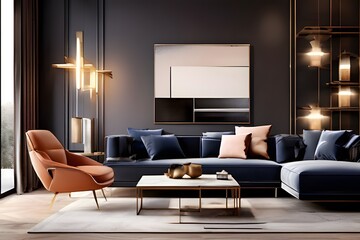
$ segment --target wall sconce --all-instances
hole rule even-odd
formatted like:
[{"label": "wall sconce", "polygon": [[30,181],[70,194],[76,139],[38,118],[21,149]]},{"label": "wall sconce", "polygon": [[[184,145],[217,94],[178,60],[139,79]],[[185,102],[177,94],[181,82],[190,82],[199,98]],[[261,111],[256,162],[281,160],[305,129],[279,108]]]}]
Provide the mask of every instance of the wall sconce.
[{"label": "wall sconce", "polygon": [[350,54],[344,51],[344,52],[340,54],[339,61],[339,80],[342,81],[350,81],[351,63]]},{"label": "wall sconce", "polygon": [[351,97],[354,93],[350,90],[350,87],[347,87],[341,86],[339,90],[338,95],[339,107],[350,107],[350,103]]},{"label": "wall sconce", "polygon": [[322,57],[326,55],[326,53],[322,51],[320,41],[316,39],[311,41],[310,42],[312,48],[310,52],[306,53],[306,55],[310,57],[310,65],[308,66],[315,67],[321,67]]},{"label": "wall sconce", "polygon": [[[342,82],[349,82],[351,79],[351,56],[355,57],[355,56],[348,52],[345,51],[340,54],[339,59],[339,81]],[[351,96],[356,94],[352,92],[350,87],[348,86],[340,86],[338,94],[338,97],[339,107],[350,107],[351,105]]]},{"label": "wall sconce", "polygon": [[[89,118],[84,118],[79,116],[79,97],[80,91],[90,91],[90,99],[93,95],[93,91],[95,91],[97,97],[96,101],[98,101],[99,83],[99,74],[103,74],[112,78],[112,70],[98,70],[93,64],[89,63],[85,63],[84,52],[84,36],[82,31],[78,31],[80,32],[76,32],[76,43],[75,60],[71,62],[67,56],[65,59],[66,63],[51,65],[55,68],[66,69],[71,70],[75,70],[75,85],[76,89],[75,98],[75,117],[71,117],[71,143],[84,143],[84,152],[89,153],[93,152],[94,126],[94,120]],[[96,119],[99,119],[98,103],[96,106]]]},{"label": "wall sconce", "polygon": [[310,124],[309,129],[314,130],[318,130],[322,129],[321,124],[323,119],[324,119],[328,118],[321,113],[321,109],[318,107],[311,107],[310,112],[305,118],[308,119]]}]

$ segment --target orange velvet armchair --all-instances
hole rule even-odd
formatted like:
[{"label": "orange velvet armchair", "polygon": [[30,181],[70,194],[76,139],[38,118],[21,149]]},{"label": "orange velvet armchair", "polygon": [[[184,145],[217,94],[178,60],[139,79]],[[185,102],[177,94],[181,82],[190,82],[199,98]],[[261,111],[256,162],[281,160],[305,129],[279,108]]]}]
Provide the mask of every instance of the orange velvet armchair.
[{"label": "orange velvet armchair", "polygon": [[105,199],[106,199],[103,188],[111,185],[114,180],[114,173],[112,168],[103,165],[87,157],[71,153],[63,148],[62,144],[59,141],[50,131],[44,130],[29,130],[26,134],[28,149],[32,165],[37,175],[46,189],[55,194],[51,202],[51,206],[52,206],[58,193],[69,193],[79,191],[92,191],[96,204],[99,210],[99,206],[96,195],[95,190],[101,189]]}]

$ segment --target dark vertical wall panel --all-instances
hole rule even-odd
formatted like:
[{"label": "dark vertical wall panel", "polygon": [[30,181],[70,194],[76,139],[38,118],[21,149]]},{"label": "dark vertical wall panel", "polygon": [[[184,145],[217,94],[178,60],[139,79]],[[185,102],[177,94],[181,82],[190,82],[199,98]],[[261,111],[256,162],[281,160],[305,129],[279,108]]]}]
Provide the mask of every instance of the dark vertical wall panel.
[{"label": "dark vertical wall panel", "polygon": [[[81,31],[83,32],[84,48],[84,55],[85,63],[92,63],[96,68],[97,58],[96,54],[97,50],[97,24],[98,20],[97,15],[97,4],[98,0],[69,0],[69,27],[68,32],[69,40],[68,38],[69,46],[69,55],[74,61],[76,54],[76,32]],[[76,108],[75,106],[76,100],[75,96],[76,90],[75,71],[70,71],[69,76],[69,123],[72,117],[77,116],[94,119],[96,118],[96,107],[95,102],[96,98],[94,90],[90,95],[90,91],[80,91],[78,99],[79,105],[79,112],[76,116]],[[70,143],[69,146],[71,150],[79,150],[83,149],[83,144],[78,144]],[[89,79],[89,73],[86,73],[84,78]]]},{"label": "dark vertical wall panel", "polygon": [[52,131],[57,136],[61,142],[65,143],[65,94],[64,96],[65,90],[64,71],[52,68],[51,63],[62,63],[64,60],[64,13],[64,5],[65,1],[52,0],[40,1],[39,40],[39,112],[39,127],[43,129],[47,129]]},{"label": "dark vertical wall panel", "polygon": [[[234,130],[234,125],[154,125],[154,60],[153,45],[159,43],[249,43],[251,47],[252,122],[256,125],[265,124],[273,124],[272,133],[289,132],[289,30],[289,10],[290,4],[288,0],[265,1],[261,0],[195,0],[191,1],[177,0],[104,0],[105,52],[105,69],[113,69],[114,79],[105,79],[105,135],[121,133],[125,133],[127,127],[151,128],[162,127],[168,131],[180,134],[199,134],[204,131]],[[41,40],[44,44],[41,49],[40,82],[42,86],[40,93],[41,127],[62,132],[64,127],[64,110],[62,70],[51,69],[51,63],[62,62],[64,50],[63,1],[48,0],[41,2]],[[96,22],[94,22],[97,5],[95,0],[69,0],[69,36],[70,56],[74,50],[75,32],[82,29],[85,33],[85,57],[95,63],[96,53]]]}]

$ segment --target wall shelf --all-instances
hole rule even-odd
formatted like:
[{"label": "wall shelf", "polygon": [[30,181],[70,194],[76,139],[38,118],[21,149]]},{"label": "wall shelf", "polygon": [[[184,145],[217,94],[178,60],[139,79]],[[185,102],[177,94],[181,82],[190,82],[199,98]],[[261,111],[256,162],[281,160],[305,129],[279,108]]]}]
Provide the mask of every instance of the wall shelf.
[{"label": "wall shelf", "polygon": [[208,123],[216,124],[220,123],[225,124],[231,124],[235,123],[240,124],[248,124],[250,119],[249,99],[239,98],[156,98],[155,115],[155,123],[168,124],[210,124]]},{"label": "wall shelf", "polygon": [[307,26],[303,28],[297,33],[297,37],[307,37],[315,35],[322,35],[326,36],[341,35],[341,36],[348,35],[358,35],[360,31],[360,30],[359,26]]},{"label": "wall shelf", "polygon": [[293,54],[295,66],[294,75],[295,108],[295,133],[300,133],[305,129],[329,129],[334,130],[351,129],[358,133],[360,132],[360,66],[359,62],[360,50],[360,15],[359,8],[360,4],[358,0],[318,1],[317,7],[312,11],[306,12],[307,7],[315,7],[315,5],[302,6],[298,8],[300,1],[296,3],[295,9],[294,50]]},{"label": "wall shelf", "polygon": [[342,82],[338,81],[335,81],[331,82],[325,84],[331,87],[335,87],[344,86],[359,87],[360,86],[359,82],[343,81]]},{"label": "wall shelf", "polygon": [[202,109],[194,109],[194,112],[249,112],[249,108],[204,108]]}]

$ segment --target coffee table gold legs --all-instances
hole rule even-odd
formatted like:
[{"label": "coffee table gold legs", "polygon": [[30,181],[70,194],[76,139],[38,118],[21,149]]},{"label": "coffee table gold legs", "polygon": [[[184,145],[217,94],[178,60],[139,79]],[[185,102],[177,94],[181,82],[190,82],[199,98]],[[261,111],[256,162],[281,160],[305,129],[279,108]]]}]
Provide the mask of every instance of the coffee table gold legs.
[{"label": "coffee table gold legs", "polygon": [[[240,192],[240,188],[227,188],[225,189],[226,199],[226,209],[230,208],[229,207],[229,202],[230,199],[230,203],[233,201],[233,208],[236,212],[237,211],[241,208],[241,201]],[[231,199],[231,198],[229,199],[229,189],[230,191],[230,195],[232,198],[232,200]]]},{"label": "coffee table gold legs", "polygon": [[200,187],[199,192],[199,211],[201,211],[202,205],[202,192]]},{"label": "coffee table gold legs", "polygon": [[[136,212],[138,216],[143,207],[143,190],[140,188],[136,188]],[[139,205],[139,197],[140,199],[140,208]]]},{"label": "coffee table gold legs", "polygon": [[[230,191],[231,196],[233,199],[233,203],[234,215],[238,215],[241,207],[240,187],[228,187],[230,188],[225,188],[225,201],[226,209],[230,208],[229,207],[229,200],[231,201],[231,198],[229,199],[229,189]],[[143,208],[143,188],[137,186],[136,191],[136,213],[138,216]],[[198,190],[198,205],[199,203],[198,211],[200,212],[202,209],[202,188],[198,188],[198,189],[194,188],[196,189],[191,189],[194,190]],[[181,197],[179,197],[178,207],[179,219],[179,223],[181,223],[181,214],[182,210],[181,201]]]},{"label": "coffee table gold legs", "polygon": [[181,199],[179,196],[179,223],[181,223]]},{"label": "coffee table gold legs", "polygon": [[228,209],[228,189],[224,190],[226,191],[226,209]]}]

